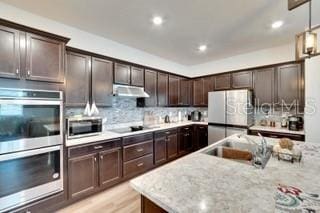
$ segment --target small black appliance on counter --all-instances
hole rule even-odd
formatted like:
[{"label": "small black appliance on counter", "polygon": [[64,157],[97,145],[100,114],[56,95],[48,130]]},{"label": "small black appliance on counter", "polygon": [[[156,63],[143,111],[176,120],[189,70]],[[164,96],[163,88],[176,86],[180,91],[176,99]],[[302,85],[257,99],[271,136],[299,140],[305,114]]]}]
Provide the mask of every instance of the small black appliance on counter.
[{"label": "small black appliance on counter", "polygon": [[288,118],[289,126],[289,130],[294,131],[299,131],[303,130],[304,126],[304,122],[302,117],[298,116],[291,116]]},{"label": "small black appliance on counter", "polygon": [[194,110],[196,111],[191,112],[191,120],[193,121],[200,122],[202,117],[202,113],[200,111]]}]

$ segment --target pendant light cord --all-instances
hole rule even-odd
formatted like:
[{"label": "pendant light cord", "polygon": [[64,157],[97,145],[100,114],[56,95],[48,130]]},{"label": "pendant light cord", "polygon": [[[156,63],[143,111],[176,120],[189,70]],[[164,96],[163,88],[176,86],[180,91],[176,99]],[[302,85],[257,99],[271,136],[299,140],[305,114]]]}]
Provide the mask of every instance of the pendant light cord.
[{"label": "pendant light cord", "polygon": [[312,19],[312,0],[310,0],[309,3],[309,31],[311,31]]}]

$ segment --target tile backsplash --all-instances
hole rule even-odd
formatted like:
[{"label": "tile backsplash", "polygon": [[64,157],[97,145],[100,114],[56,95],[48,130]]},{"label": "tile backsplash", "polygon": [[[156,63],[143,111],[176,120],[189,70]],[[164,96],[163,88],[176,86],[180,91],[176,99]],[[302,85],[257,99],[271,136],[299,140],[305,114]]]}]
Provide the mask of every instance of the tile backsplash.
[{"label": "tile backsplash", "polygon": [[[143,122],[145,112],[151,112],[154,116],[163,118],[171,113],[172,117],[177,118],[179,110],[183,116],[186,111],[188,114],[195,110],[200,110],[198,111],[207,112],[207,108],[182,107],[149,107],[141,108],[136,106],[137,102],[135,98],[116,97],[112,97],[112,106],[110,107],[99,108],[100,116],[107,119],[106,124],[106,129],[118,128],[121,124],[125,124],[138,123]],[[67,108],[66,113],[67,116],[70,116],[82,114],[84,112],[84,108]]]}]

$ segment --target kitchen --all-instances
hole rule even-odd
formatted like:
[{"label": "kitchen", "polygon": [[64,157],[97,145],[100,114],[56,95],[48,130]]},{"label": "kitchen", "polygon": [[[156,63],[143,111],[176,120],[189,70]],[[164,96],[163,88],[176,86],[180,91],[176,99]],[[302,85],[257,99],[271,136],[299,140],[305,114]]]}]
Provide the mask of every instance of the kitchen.
[{"label": "kitchen", "polygon": [[[294,187],[308,194],[319,195],[319,180],[315,171],[319,171],[319,141],[318,124],[319,88],[319,39],[306,49],[300,42],[308,34],[310,38],[318,32],[320,2],[300,0],[297,4],[290,1],[252,2],[244,0],[231,6],[222,1],[195,3],[188,1],[185,8],[175,15],[174,9],[180,8],[181,0],[160,3],[143,1],[143,5],[129,4],[123,1],[94,1],[90,7],[86,1],[57,2],[32,0],[23,2],[2,0],[0,4],[0,123],[0,212],[238,212],[272,212],[283,210],[275,200],[276,192]],[[300,208],[319,209],[319,199],[312,196],[309,207],[307,199]],[[236,17],[221,21],[226,10],[232,10]],[[251,160],[236,160],[233,150]],[[289,153],[276,155],[278,144]],[[248,8],[238,10],[241,4],[247,4]],[[239,187],[237,191],[229,187],[233,184]],[[253,20],[249,15],[255,15],[257,20]],[[233,156],[222,157],[228,153]]]}]

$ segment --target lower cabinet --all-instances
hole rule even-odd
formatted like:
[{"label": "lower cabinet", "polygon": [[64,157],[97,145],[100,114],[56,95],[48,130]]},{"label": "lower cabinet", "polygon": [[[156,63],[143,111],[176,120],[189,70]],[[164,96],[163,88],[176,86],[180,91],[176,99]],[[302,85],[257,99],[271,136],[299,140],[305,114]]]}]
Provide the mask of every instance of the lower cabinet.
[{"label": "lower cabinet", "polygon": [[91,145],[74,147],[68,149],[68,195],[69,199],[76,199],[90,194],[106,187],[114,185],[122,179],[122,156],[121,139],[116,140],[108,141],[97,143]]},{"label": "lower cabinet", "polygon": [[178,142],[177,129],[171,129],[169,130],[156,132],[155,134],[154,147],[154,159],[155,165],[160,165],[174,159],[178,157]]},{"label": "lower cabinet", "polygon": [[178,136],[179,134],[178,141],[179,139],[178,148],[178,152],[179,156],[181,156],[189,153],[193,151],[195,143],[194,144],[193,131],[193,126],[187,126],[185,127],[180,127],[178,131]]},{"label": "lower cabinet", "polygon": [[195,125],[194,128],[194,139],[195,145],[194,149],[196,150],[201,149],[207,146],[208,146],[208,127],[204,125]]}]

